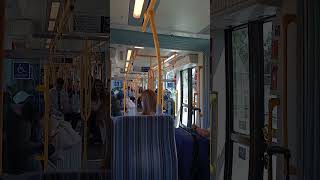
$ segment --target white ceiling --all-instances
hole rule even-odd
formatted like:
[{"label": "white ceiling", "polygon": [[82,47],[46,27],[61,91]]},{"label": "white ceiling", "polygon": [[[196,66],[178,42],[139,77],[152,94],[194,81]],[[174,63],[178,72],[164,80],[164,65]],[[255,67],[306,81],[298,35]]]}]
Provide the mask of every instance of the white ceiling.
[{"label": "white ceiling", "polygon": [[[168,33],[173,34],[179,33],[188,34],[197,34],[210,25],[210,0],[173,0],[160,0],[160,3],[155,15],[155,19],[157,28],[159,33],[164,34]],[[132,27],[128,25],[128,20],[129,4],[130,0],[111,0],[110,4],[111,8],[110,14],[111,20],[111,27],[120,27],[130,29],[140,30],[140,27]]]},{"label": "white ceiling", "polygon": [[210,23],[210,1],[208,0],[160,0],[160,2],[155,19],[157,24],[159,28],[168,30],[173,31],[191,33],[199,33],[201,30],[206,28]]}]

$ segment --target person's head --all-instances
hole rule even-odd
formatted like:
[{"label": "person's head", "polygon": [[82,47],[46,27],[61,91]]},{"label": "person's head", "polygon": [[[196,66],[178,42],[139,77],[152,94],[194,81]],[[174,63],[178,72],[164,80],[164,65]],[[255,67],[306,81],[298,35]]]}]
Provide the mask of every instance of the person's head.
[{"label": "person's head", "polygon": [[157,98],[155,92],[151,90],[146,90],[144,91],[143,91],[141,96],[142,106],[143,111],[142,112],[143,115],[151,115],[155,113],[156,113]]},{"label": "person's head", "polygon": [[97,100],[99,98],[101,97],[99,96],[103,95],[103,92],[104,90],[102,81],[98,79],[94,80],[94,81],[92,93],[92,98],[93,100]]},{"label": "person's head", "polygon": [[24,120],[31,122],[33,119],[35,115],[35,111],[32,100],[32,96],[27,93],[23,91],[19,91],[13,98],[14,105],[13,103],[12,107],[15,113],[19,116],[23,117]]},{"label": "person's head", "polygon": [[44,127],[45,123],[44,125],[45,119],[45,112],[44,111],[40,111],[39,113],[38,111],[38,117],[39,125],[40,127]]},{"label": "person's head", "polygon": [[124,99],[123,98],[123,93],[121,92],[120,91],[117,95],[117,99],[120,100]]},{"label": "person's head", "polygon": [[169,98],[167,94],[164,95],[164,99],[166,102]]},{"label": "person's head", "polygon": [[76,92],[80,91],[80,82],[78,81],[76,81],[73,86],[74,91]]},{"label": "person's head", "polygon": [[101,80],[97,79],[94,81],[94,91],[97,93],[102,93],[103,91],[103,82]]},{"label": "person's head", "polygon": [[59,92],[60,91],[63,89],[64,84],[64,80],[62,78],[58,78],[56,81],[56,88]]}]

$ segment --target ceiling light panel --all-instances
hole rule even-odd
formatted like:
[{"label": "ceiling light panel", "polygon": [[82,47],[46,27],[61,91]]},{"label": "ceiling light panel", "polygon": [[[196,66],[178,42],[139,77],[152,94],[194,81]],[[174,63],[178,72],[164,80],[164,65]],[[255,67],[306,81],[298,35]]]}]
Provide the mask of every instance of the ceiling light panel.
[{"label": "ceiling light panel", "polygon": [[50,14],[50,19],[56,19],[59,11],[60,3],[61,2],[52,2]]},{"label": "ceiling light panel", "polygon": [[173,59],[176,55],[177,57],[177,54],[173,54],[173,55],[169,57],[169,58],[164,61],[164,63],[166,63]]},{"label": "ceiling light panel", "polygon": [[140,18],[142,10],[144,4],[144,0],[135,0],[133,15],[133,17],[138,19],[139,18]]},{"label": "ceiling light panel", "polygon": [[131,58],[132,50],[128,50],[127,55],[127,60],[129,61]]},{"label": "ceiling light panel", "polygon": [[49,21],[48,30],[49,31],[53,31],[55,26],[55,21]]}]

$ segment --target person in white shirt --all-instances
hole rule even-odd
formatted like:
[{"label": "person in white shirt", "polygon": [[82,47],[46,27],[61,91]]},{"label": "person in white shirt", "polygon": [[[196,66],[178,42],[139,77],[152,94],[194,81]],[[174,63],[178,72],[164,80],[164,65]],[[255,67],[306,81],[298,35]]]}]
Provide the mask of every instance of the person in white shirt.
[{"label": "person in white shirt", "polygon": [[126,99],[127,114],[127,115],[132,116],[136,115],[137,111],[136,105],[131,99],[127,98]]},{"label": "person in white shirt", "polygon": [[56,80],[56,84],[54,88],[50,89],[49,93],[50,111],[50,115],[53,114],[59,113],[59,112],[63,114],[67,113],[71,111],[71,107],[69,103],[68,96],[68,95],[64,89],[63,90],[64,85],[64,81],[61,77]]}]

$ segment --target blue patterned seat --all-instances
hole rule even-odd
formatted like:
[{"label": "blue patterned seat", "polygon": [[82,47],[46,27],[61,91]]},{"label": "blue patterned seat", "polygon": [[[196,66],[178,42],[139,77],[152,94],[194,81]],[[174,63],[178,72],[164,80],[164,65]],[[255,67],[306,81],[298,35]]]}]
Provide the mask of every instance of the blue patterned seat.
[{"label": "blue patterned seat", "polygon": [[114,125],[113,174],[113,179],[116,180],[178,180],[178,168],[176,148],[174,132],[174,122],[170,116],[125,116],[121,117],[113,118]]}]

